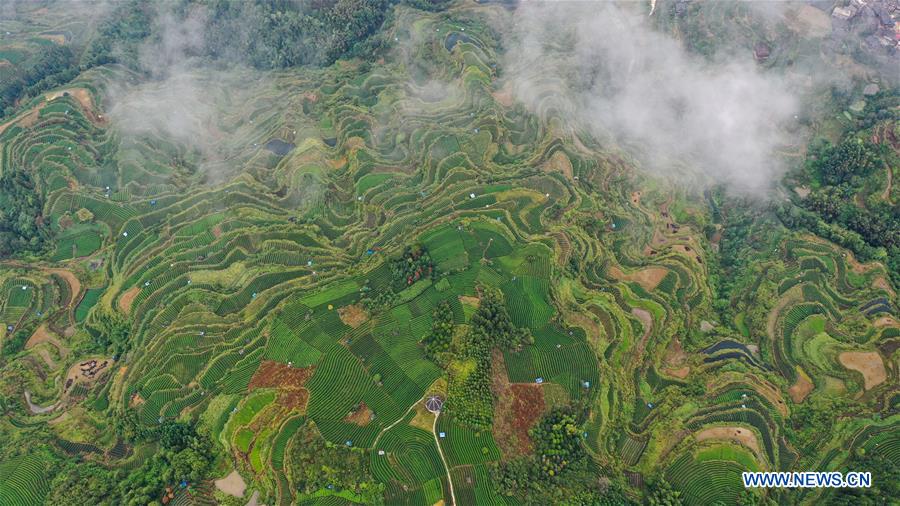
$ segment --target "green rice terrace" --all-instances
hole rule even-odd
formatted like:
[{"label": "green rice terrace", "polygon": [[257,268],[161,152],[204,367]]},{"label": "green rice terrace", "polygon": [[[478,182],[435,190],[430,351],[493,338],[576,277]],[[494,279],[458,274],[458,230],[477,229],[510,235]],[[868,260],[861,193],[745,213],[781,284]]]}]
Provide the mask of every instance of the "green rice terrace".
[{"label": "green rice terrace", "polygon": [[[877,95],[893,113],[854,130],[844,114],[828,115],[815,134],[834,146],[785,177],[786,184],[803,188],[777,206],[759,206],[716,188],[676,186],[637,169],[637,159],[568,123],[555,105],[553,84],[531,92],[541,98],[541,115],[522,107],[503,85],[503,44],[491,18],[507,14],[508,6],[460,2],[442,13],[397,5],[379,36],[405,48],[371,61],[349,56],[329,65],[232,72],[233,87],[215,88],[216,74],[188,71],[191,78],[210,87],[203,99],[220,120],[204,151],[158,130],[129,134],[109,116],[112,89],[141,76],[127,65],[104,61],[18,103],[0,122],[0,202],[27,202],[39,218],[18,228],[3,225],[4,235],[38,227],[31,236],[4,240],[0,279],[0,504],[294,504],[485,505],[544,504],[663,504],[889,504],[900,480],[900,430],[897,185],[890,181],[900,165],[900,134],[895,93]],[[865,140],[872,169],[853,180],[856,201],[891,218],[879,244],[854,231],[855,247],[843,234],[852,228],[803,199],[827,198],[828,179],[820,166],[855,139]],[[744,489],[740,472],[747,471],[872,471],[874,487],[865,491]],[[0,58],[13,63],[20,53],[0,47]]]}]

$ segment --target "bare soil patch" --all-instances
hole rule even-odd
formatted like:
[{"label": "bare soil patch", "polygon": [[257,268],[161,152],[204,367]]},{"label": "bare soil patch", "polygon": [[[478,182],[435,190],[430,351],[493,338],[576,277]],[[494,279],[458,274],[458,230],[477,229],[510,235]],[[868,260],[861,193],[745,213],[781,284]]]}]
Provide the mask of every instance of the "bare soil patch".
[{"label": "bare soil patch", "polygon": [[360,402],[359,406],[345,417],[344,421],[363,427],[367,426],[371,421],[373,412],[364,402]]},{"label": "bare soil patch", "polygon": [[43,347],[37,350],[37,354],[41,357],[51,370],[55,370],[57,366],[56,362],[54,361],[46,347]]},{"label": "bare soil patch", "polygon": [[77,297],[81,290],[81,283],[77,276],[69,270],[65,269],[48,269],[46,272],[60,276],[68,283],[70,290],[72,299],[68,301],[70,305]]},{"label": "bare soil patch", "polygon": [[686,379],[690,372],[690,366],[684,366],[679,368],[673,369],[663,369],[662,373],[663,372],[666,374],[679,379]]},{"label": "bare soil patch", "polygon": [[357,328],[368,320],[368,315],[364,309],[357,304],[346,306],[338,309],[339,316],[342,322],[353,328]]},{"label": "bare soil patch", "polygon": [[315,367],[305,367],[301,368],[293,367],[287,365],[279,362],[268,360],[264,360],[251,379],[248,388],[251,391],[258,388],[301,388],[312,375]]},{"label": "bare soil patch", "polygon": [[68,394],[74,386],[80,383],[91,383],[96,381],[112,369],[113,361],[109,358],[89,358],[72,365],[66,375],[66,379],[64,385],[64,394]]},{"label": "bare soil patch", "polygon": [[547,172],[560,172],[570,179],[573,177],[573,168],[570,159],[561,151],[557,151],[543,164],[543,170]]},{"label": "bare soil patch", "polygon": [[296,368],[279,362],[266,360],[262,362],[248,385],[250,391],[259,388],[279,388],[278,404],[289,409],[305,410],[309,397],[309,392],[304,386],[305,382],[312,376],[315,368],[311,367]]},{"label": "bare soil patch", "polygon": [[246,489],[246,484],[240,474],[236,470],[232,470],[232,472],[225,477],[214,481],[214,484],[219,490],[235,497],[243,497]]},{"label": "bare soil patch", "polygon": [[788,11],[785,15],[785,19],[789,27],[794,31],[803,35],[815,37],[824,37],[831,33],[831,20],[828,14],[810,5],[805,4],[794,10]]},{"label": "bare soil patch", "polygon": [[652,331],[653,323],[652,315],[648,311],[641,308],[632,308],[632,314],[638,318],[641,322],[644,330],[641,339],[641,343],[639,348],[642,355],[647,339]]},{"label": "bare soil patch", "polygon": [[861,373],[864,378],[864,387],[867,391],[877,386],[886,380],[886,372],[882,358],[877,352],[842,352],[838,357],[841,364],[847,368]]},{"label": "bare soil patch", "polygon": [[793,385],[787,390],[792,400],[796,403],[802,403],[809,394],[813,391],[814,387],[813,383],[803,370],[797,367],[797,379]]},{"label": "bare soil patch", "polygon": [[640,199],[642,194],[640,191],[636,191],[631,193],[631,202],[636,206],[640,204]]},{"label": "bare soil patch", "polygon": [[618,266],[610,266],[609,271],[610,275],[617,280],[630,281],[636,282],[643,288],[648,291],[655,289],[662,280],[669,272],[667,268],[655,266],[650,267],[628,274],[624,273]]},{"label": "bare soil patch", "polygon": [[220,224],[218,224],[213,227],[212,232],[214,238],[218,238],[221,237],[222,233],[222,229]]},{"label": "bare soil patch", "polygon": [[23,128],[30,128],[34,126],[39,118],[40,107],[37,107],[30,112],[19,120],[19,126]]},{"label": "bare soil patch", "polygon": [[49,40],[59,45],[64,45],[66,42],[66,37],[62,34],[41,34],[37,37],[47,40]]},{"label": "bare soil patch", "polygon": [[59,351],[61,355],[65,356],[68,351],[50,331],[46,324],[41,324],[29,338],[25,345],[25,350],[30,349],[44,342],[48,342],[54,345]]},{"label": "bare soil patch", "polygon": [[126,314],[130,314],[132,304],[135,298],[140,294],[141,288],[139,287],[132,287],[121,295],[118,304],[120,309]]},{"label": "bare soil patch", "polygon": [[48,93],[45,96],[47,102],[53,100],[67,93],[78,101],[84,113],[92,122],[100,124],[106,123],[106,118],[96,112],[94,106],[93,99],[89,91],[85,88],[71,88]]},{"label": "bare soil patch", "polygon": [[511,107],[514,102],[511,81],[507,81],[501,89],[492,92],[492,96],[494,97],[495,101],[505,107]]},{"label": "bare soil patch", "polygon": [[434,422],[435,415],[426,408],[423,402],[418,402],[415,407],[415,415],[410,422],[411,426],[419,428],[427,432],[431,432]]},{"label": "bare soil patch", "polygon": [[708,440],[728,440],[737,442],[751,449],[758,456],[761,454],[759,445],[755,433],[749,429],[737,426],[723,426],[719,427],[712,427],[701,430],[695,434],[695,438],[698,442]]},{"label": "bare soil patch", "polygon": [[498,446],[506,456],[524,455],[532,452],[533,444],[528,435],[528,431],[544,412],[545,405],[543,392],[540,385],[519,383],[511,384],[508,378],[502,354],[495,351],[494,356],[492,378],[492,389],[497,400],[495,410],[495,417],[492,431]]},{"label": "bare soil patch", "polygon": [[871,284],[872,288],[884,290],[892,296],[896,295],[888,282],[885,277],[880,276],[880,277],[875,278]]},{"label": "bare soil patch", "polygon": [[132,407],[137,407],[145,403],[145,399],[138,393],[136,392],[131,396],[129,404]]},{"label": "bare soil patch", "polygon": [[458,298],[462,304],[471,306],[477,308],[480,306],[480,297],[460,295]]},{"label": "bare soil patch", "polygon": [[873,326],[878,327],[891,326],[896,324],[898,322],[892,317],[888,316],[884,316],[879,318],[874,321]]}]

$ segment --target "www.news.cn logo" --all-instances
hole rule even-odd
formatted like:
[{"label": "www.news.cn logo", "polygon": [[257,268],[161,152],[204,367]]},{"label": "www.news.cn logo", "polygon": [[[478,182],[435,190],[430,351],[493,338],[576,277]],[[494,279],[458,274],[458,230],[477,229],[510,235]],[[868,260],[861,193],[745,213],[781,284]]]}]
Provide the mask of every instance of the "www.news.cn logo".
[{"label": "www.news.cn logo", "polygon": [[840,472],[742,472],[744,488],[867,488],[871,486],[871,472],[849,472],[845,474]]}]

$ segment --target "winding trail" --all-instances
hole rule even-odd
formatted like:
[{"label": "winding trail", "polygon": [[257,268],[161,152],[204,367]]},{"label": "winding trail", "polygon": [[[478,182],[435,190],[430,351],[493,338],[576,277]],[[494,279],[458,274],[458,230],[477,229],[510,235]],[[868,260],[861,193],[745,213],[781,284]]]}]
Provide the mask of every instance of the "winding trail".
[{"label": "winding trail", "polygon": [[423,396],[409,407],[406,412],[402,415],[394,422],[380,431],[376,437],[372,445],[373,450],[376,447],[379,440],[382,435],[406,418],[406,417],[418,403],[422,402],[426,398]]},{"label": "winding trail", "polygon": [[450,506],[456,506],[455,495],[452,480],[449,467],[446,461],[440,445],[436,429],[436,425],[440,412],[438,412],[435,416],[433,424],[432,431],[439,454],[443,464],[447,472],[447,476],[451,497],[451,501]]}]

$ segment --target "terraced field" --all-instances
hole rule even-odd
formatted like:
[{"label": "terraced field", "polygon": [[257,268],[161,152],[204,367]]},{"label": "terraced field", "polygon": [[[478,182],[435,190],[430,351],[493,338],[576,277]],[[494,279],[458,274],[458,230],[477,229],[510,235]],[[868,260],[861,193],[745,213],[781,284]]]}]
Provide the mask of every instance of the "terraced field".
[{"label": "terraced field", "polygon": [[[0,504],[40,504],[49,492],[55,466],[75,457],[111,468],[135,469],[152,457],[156,443],[133,437],[134,432],[188,420],[213,441],[218,455],[212,475],[173,490],[174,503],[207,504],[223,496],[211,483],[235,470],[263,504],[343,504],[366,501],[360,491],[329,486],[307,493],[294,456],[309,421],[332,449],[364,461],[386,504],[515,504],[521,499],[500,494],[492,471],[520,451],[509,436],[468,423],[452,395],[437,417],[424,408],[426,397],[447,394],[448,369],[430,358],[423,343],[433,332],[437,307],[448,304],[457,338],[470,326],[486,288],[497,288],[514,327],[525,329],[534,342],[504,351],[489,373],[506,379],[505,394],[533,391],[541,416],[555,406],[576,406],[592,473],[609,479],[629,501],[647,497],[665,479],[688,504],[734,503],[742,492],[741,470],[842,470],[858,455],[879,455],[900,466],[897,290],[883,262],[858,264],[847,250],[814,236],[769,223],[753,232],[758,247],[723,306],[718,300],[720,220],[697,190],[656,184],[634,168],[626,155],[561,124],[553,111],[553,88],[541,89],[549,116],[540,118],[503,98],[500,41],[484,17],[498,16],[503,8],[463,5],[448,15],[398,8],[389,37],[416,51],[414,62],[395,55],[375,66],[349,59],[319,71],[290,70],[269,75],[270,85],[211,99],[222,109],[221,163],[212,168],[188,147],[154,133],[129,137],[103,116],[109,85],[132,77],[124,67],[102,65],[36,100],[0,130],[0,171],[23,169],[33,173],[55,241],[51,250],[31,259],[5,261],[0,269],[1,434],[42,434],[45,442],[10,450],[0,469]],[[432,260],[429,269],[398,277],[395,264],[413,244],[422,246]],[[779,491],[767,495],[776,502],[817,502],[828,494]],[[103,342],[109,319],[123,322],[128,342]],[[829,433],[809,433],[810,420],[828,418]],[[434,98],[429,82],[447,83],[449,93]],[[87,374],[89,358],[109,371]],[[80,381],[65,381],[71,369]]]}]

